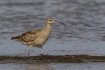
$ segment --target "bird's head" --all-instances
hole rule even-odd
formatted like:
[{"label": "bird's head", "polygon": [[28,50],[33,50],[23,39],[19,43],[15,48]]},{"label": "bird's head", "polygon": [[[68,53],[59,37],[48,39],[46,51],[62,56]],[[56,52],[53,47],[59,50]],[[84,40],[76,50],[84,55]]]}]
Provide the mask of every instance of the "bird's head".
[{"label": "bird's head", "polygon": [[48,18],[47,20],[47,24],[53,24],[57,22],[57,23],[61,23],[62,25],[67,26],[65,24],[59,21],[55,20],[52,18]]},{"label": "bird's head", "polygon": [[55,22],[52,18],[48,18],[47,20],[47,24],[51,24],[55,23]]}]

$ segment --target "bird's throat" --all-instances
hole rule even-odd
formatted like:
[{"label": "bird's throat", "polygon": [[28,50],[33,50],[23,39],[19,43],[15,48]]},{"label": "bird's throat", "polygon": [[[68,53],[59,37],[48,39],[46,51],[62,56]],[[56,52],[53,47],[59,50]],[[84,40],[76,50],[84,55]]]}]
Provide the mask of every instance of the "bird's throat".
[{"label": "bird's throat", "polygon": [[51,30],[51,24],[46,24],[44,29],[49,30]]}]

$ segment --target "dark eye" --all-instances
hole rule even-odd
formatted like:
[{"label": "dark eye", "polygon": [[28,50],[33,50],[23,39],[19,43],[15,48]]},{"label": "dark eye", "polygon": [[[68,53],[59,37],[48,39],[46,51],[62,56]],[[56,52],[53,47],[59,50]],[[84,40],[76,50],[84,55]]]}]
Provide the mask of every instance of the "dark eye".
[{"label": "dark eye", "polygon": [[52,19],[48,20],[51,21],[52,21]]}]

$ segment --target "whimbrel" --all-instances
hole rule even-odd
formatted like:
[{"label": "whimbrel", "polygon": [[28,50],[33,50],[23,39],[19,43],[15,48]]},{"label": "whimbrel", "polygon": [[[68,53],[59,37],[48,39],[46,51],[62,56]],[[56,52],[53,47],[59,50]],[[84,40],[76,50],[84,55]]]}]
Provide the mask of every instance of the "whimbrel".
[{"label": "whimbrel", "polygon": [[52,24],[56,22],[63,24],[65,27],[65,24],[61,22],[55,20],[51,18],[48,18],[46,22],[44,27],[41,29],[35,29],[31,31],[26,32],[18,36],[13,37],[10,39],[15,40],[24,44],[30,47],[37,47],[42,49],[42,47],[47,41],[50,35],[52,29],[51,28]]}]

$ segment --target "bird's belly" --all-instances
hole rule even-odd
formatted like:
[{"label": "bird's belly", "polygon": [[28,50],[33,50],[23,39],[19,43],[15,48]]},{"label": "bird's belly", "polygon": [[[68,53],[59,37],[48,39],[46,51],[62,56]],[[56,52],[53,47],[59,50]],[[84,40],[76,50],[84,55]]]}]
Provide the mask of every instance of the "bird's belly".
[{"label": "bird's belly", "polygon": [[35,41],[34,40],[35,44],[42,45],[46,42],[48,37],[46,36],[42,36],[38,37]]}]

